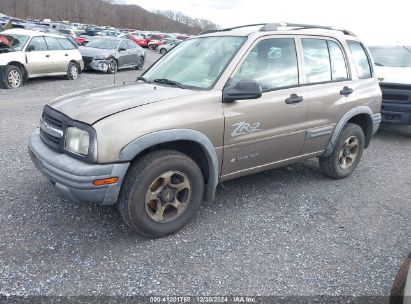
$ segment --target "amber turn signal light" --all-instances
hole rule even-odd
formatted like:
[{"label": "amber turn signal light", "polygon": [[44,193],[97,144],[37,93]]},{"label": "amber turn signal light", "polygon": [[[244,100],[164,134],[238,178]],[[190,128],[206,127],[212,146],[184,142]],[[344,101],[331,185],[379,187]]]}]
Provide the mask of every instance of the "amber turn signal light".
[{"label": "amber turn signal light", "polygon": [[113,184],[117,182],[118,181],[118,177],[112,177],[110,178],[102,179],[98,180],[94,180],[93,183],[94,186],[100,186]]}]

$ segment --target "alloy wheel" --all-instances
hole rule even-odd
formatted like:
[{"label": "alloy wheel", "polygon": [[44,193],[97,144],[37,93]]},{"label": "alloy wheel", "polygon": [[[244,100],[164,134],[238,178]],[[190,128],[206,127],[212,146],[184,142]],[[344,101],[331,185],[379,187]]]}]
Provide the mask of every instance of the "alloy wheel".
[{"label": "alloy wheel", "polygon": [[151,184],[147,191],[145,199],[145,209],[147,214],[153,221],[161,223],[167,223],[172,221],[179,217],[187,208],[191,198],[192,187],[188,178],[184,173],[176,171],[170,171],[164,173],[156,178]]},{"label": "alloy wheel", "polygon": [[16,70],[14,69],[9,72],[7,80],[8,80],[8,84],[13,88],[16,88],[20,86],[21,84],[21,76],[19,72]]},{"label": "alloy wheel", "polygon": [[350,136],[344,143],[340,151],[338,160],[339,162],[339,166],[344,170],[348,169],[354,164],[358,154],[359,148],[359,142],[357,137],[355,136]]}]

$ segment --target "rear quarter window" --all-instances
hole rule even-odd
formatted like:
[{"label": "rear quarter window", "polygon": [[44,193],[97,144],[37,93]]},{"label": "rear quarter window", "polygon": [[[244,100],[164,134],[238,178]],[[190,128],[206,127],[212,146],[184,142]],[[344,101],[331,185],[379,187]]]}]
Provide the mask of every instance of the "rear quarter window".
[{"label": "rear quarter window", "polygon": [[355,41],[347,41],[347,43],[353,56],[354,62],[357,72],[359,78],[362,79],[372,78],[373,76],[370,58],[366,50],[363,45],[359,42]]}]

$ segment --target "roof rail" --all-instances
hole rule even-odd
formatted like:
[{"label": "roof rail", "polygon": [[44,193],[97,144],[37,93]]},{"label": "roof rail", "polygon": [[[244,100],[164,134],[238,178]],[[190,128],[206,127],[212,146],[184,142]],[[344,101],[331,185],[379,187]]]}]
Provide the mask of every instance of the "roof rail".
[{"label": "roof rail", "polygon": [[210,33],[219,32],[230,31],[236,29],[244,28],[246,27],[259,26],[263,26],[267,24],[265,23],[260,23],[258,24],[251,24],[239,26],[228,28],[212,30],[205,30],[199,33],[198,35],[201,35]]},{"label": "roof rail", "polygon": [[348,30],[344,29],[339,29],[334,27],[317,25],[306,24],[290,23],[282,22],[280,23],[265,23],[251,24],[222,29],[212,30],[205,30],[199,33],[198,35],[208,34],[211,33],[229,31],[246,27],[261,26],[260,32],[271,31],[278,31],[283,27],[291,27],[297,30],[304,29],[322,29],[340,31],[346,35],[350,35],[356,37],[354,33]]},{"label": "roof rail", "polygon": [[322,29],[340,31],[346,35],[356,36],[354,33],[348,30],[344,29],[340,29],[333,27],[329,26],[315,25],[308,24],[288,23],[284,22],[282,23],[270,23],[264,24],[260,31],[278,31],[280,27],[292,27],[298,29]]}]

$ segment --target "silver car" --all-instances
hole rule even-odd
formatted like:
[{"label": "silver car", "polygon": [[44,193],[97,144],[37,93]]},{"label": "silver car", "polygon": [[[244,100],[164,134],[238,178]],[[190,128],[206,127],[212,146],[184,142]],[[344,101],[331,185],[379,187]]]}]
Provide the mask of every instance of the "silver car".
[{"label": "silver car", "polygon": [[112,37],[102,37],[91,40],[86,46],[80,48],[86,68],[112,73],[116,73],[118,69],[131,68],[142,69],[145,61],[145,52],[141,47],[131,40],[127,39]]},{"label": "silver car", "polygon": [[0,32],[0,84],[3,88],[10,89],[20,87],[26,79],[45,76],[66,76],[67,79],[73,80],[77,79],[79,75],[84,68],[82,57],[76,45],[64,36],[21,29],[12,29]]}]

